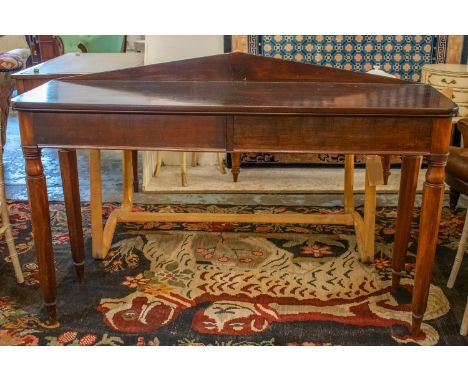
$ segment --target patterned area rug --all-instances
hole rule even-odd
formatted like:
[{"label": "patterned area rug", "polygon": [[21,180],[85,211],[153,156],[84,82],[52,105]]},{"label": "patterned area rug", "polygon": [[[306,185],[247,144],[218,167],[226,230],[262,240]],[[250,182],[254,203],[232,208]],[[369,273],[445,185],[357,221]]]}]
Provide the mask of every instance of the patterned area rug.
[{"label": "patterned area rug", "polygon": [[[467,345],[466,340],[458,334],[459,327],[447,297],[438,285],[431,286],[428,308],[422,334],[416,338],[407,335],[411,320],[410,301],[418,217],[416,213],[402,291],[395,297],[390,292],[390,261],[396,213],[392,208],[379,209],[377,225],[377,258],[371,266],[359,263],[353,228],[333,225],[313,226],[306,225],[174,223],[127,224],[119,226],[109,257],[103,261],[92,260],[90,253],[89,228],[85,228],[87,257],[85,282],[81,285],[76,281],[71,259],[63,203],[51,203],[51,213],[57,272],[59,327],[48,327],[42,308],[33,253],[28,204],[23,202],[10,203],[17,246],[25,272],[26,284],[20,286],[15,283],[11,265],[2,261],[0,269],[0,345],[395,345],[399,344],[440,345]],[[464,210],[453,215],[444,210],[438,248],[438,265],[434,279],[435,285],[445,283],[460,235],[464,219]],[[184,205],[180,206],[136,206],[135,209],[193,212],[210,211],[252,213],[272,212],[277,213],[305,212],[338,213],[339,209],[321,209],[309,207],[213,206]],[[458,291],[449,297],[457,304],[464,304],[466,291]],[[83,204],[84,226],[89,227],[89,205]],[[105,204],[105,215],[109,214],[116,205]],[[1,254],[7,253],[3,241],[0,245]]]}]

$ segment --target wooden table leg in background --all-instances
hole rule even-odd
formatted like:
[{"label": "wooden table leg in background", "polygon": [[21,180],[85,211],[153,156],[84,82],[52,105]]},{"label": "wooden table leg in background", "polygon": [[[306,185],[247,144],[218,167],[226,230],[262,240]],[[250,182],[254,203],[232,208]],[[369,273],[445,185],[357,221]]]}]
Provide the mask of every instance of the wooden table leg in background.
[{"label": "wooden table leg in background", "polygon": [[392,263],[392,291],[397,292],[399,288],[401,276],[405,271],[405,264],[408,245],[410,234],[411,223],[413,212],[417,186],[419,169],[421,160],[421,156],[402,156],[401,173],[398,206],[396,226],[395,239],[393,248]]},{"label": "wooden table leg in background", "polygon": [[67,149],[59,149],[59,157],[62,181],[64,197],[70,241],[71,250],[77,276],[81,282],[84,276],[84,247],[80,198],[76,151]]},{"label": "wooden table leg in background", "polygon": [[241,154],[240,152],[232,152],[231,155],[231,160],[232,164],[231,166],[231,170],[233,177],[233,181],[236,182],[238,181],[238,176],[240,172],[240,168]]},{"label": "wooden table leg in background", "polygon": [[139,186],[138,167],[138,151],[134,150],[132,150],[132,159],[133,179],[133,188],[134,192],[138,192],[139,190]]}]

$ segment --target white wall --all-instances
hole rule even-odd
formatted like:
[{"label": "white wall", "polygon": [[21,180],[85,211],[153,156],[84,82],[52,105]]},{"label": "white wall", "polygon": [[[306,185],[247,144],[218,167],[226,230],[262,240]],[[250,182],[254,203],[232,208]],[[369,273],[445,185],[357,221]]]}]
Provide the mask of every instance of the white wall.
[{"label": "white wall", "polygon": [[206,56],[223,53],[223,35],[195,35],[161,36],[147,35],[145,38],[145,65],[191,58]]}]

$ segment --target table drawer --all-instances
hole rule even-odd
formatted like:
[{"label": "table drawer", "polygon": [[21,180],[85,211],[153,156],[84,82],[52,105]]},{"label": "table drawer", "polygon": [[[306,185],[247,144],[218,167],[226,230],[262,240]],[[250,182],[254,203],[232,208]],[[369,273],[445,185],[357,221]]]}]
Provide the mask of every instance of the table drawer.
[{"label": "table drawer", "polygon": [[397,153],[406,152],[419,153],[428,152],[430,147],[432,123],[430,119],[393,118],[381,117],[313,117],[291,116],[278,117],[262,116],[236,116],[234,120],[233,137],[233,151],[253,151],[331,153],[344,153],[348,152],[361,153]]},{"label": "table drawer", "polygon": [[38,145],[44,147],[66,147],[71,146],[83,148],[128,148],[153,150],[164,149],[169,150],[224,151],[226,147],[226,117],[205,115],[196,116],[186,115],[106,114],[68,113],[33,113],[33,123]]}]

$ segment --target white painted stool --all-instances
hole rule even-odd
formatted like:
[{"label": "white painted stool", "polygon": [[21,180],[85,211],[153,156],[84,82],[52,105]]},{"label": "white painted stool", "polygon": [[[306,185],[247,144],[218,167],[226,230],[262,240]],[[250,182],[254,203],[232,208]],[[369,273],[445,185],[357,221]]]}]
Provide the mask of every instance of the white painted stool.
[{"label": "white painted stool", "polygon": [[[0,232],[0,236],[5,235],[5,239],[13,266],[16,277],[18,283],[23,283],[24,279],[15,246],[12,231],[9,220],[9,215],[6,202],[6,198],[4,184],[3,156],[3,145],[0,138],[0,207],[1,213]],[[1,132],[0,135],[1,138]]]},{"label": "white painted stool", "polygon": [[[447,285],[448,288],[453,288],[454,284],[460,268],[462,260],[467,248],[468,234],[468,212],[467,212],[464,225],[462,234],[453,266],[449,278]],[[466,306],[462,323],[460,330],[461,335],[468,335],[468,298]]]}]

